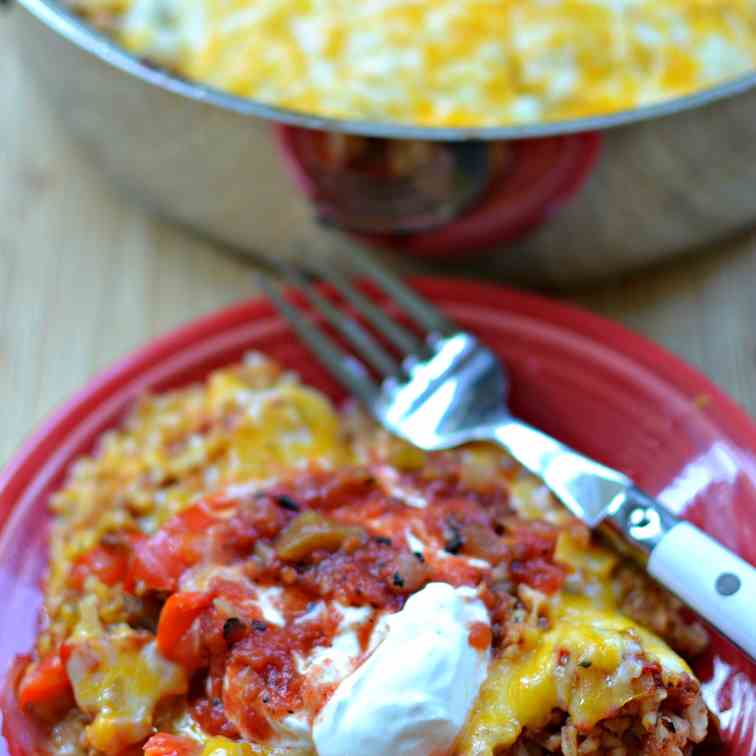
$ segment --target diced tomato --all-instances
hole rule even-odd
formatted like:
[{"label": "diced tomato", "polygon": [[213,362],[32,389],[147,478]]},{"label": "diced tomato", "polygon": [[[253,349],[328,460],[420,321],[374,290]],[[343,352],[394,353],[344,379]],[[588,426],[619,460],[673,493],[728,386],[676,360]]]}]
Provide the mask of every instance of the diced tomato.
[{"label": "diced tomato", "polygon": [[45,747],[48,740],[43,724],[27,710],[21,706],[18,693],[21,681],[28,670],[32,658],[28,655],[19,655],[12,662],[4,683],[0,688],[0,714],[2,714],[2,735],[5,739],[9,753],[13,756],[28,756],[46,753]]},{"label": "diced tomato", "polygon": [[74,649],[74,644],[65,640],[61,645],[59,650],[59,654],[63,664],[65,667],[68,663],[68,661]]},{"label": "diced tomato", "polygon": [[552,594],[561,588],[565,578],[565,571],[563,567],[541,558],[537,558],[524,562],[516,561],[512,562],[510,569],[513,579],[526,584],[537,590],[547,594]]},{"label": "diced tomato", "polygon": [[272,495],[282,494],[301,508],[309,508],[325,511],[334,509],[353,501],[359,501],[371,492],[373,485],[371,478],[364,470],[350,469],[336,473],[315,467],[309,469],[300,477],[289,480],[285,488],[271,491]]},{"label": "diced tomato", "polygon": [[143,750],[145,756],[196,756],[202,752],[202,746],[198,742],[187,737],[174,735],[163,733],[157,733],[150,738],[144,745]]},{"label": "diced tomato", "polygon": [[442,582],[446,582],[456,587],[467,585],[477,585],[480,580],[481,570],[474,566],[469,564],[466,560],[458,558],[439,559],[433,567],[433,580]]},{"label": "diced tomato", "polygon": [[30,665],[23,676],[19,686],[19,700],[22,706],[46,703],[62,696],[66,696],[71,690],[70,682],[60,655],[57,651],[48,655],[41,660]]},{"label": "diced tomato", "polygon": [[522,521],[510,529],[510,536],[512,555],[516,560],[527,561],[541,557],[552,558],[554,551],[559,531],[549,523],[538,521]]},{"label": "diced tomato", "polygon": [[469,629],[468,639],[469,645],[473,648],[480,651],[485,651],[490,647],[492,640],[492,633],[489,625],[482,622],[474,622]]},{"label": "diced tomato", "polygon": [[222,680],[216,678],[218,684],[214,685],[217,698],[201,697],[191,703],[191,716],[201,728],[203,732],[212,735],[235,739],[239,737],[238,729],[234,725],[226,716],[225,708],[222,702]]},{"label": "diced tomato", "polygon": [[98,546],[85,554],[77,560],[70,575],[69,582],[74,588],[81,589],[87,576],[94,575],[101,581],[107,585],[113,585],[124,580],[128,573],[130,551],[122,547],[114,547]]},{"label": "diced tomato", "polygon": [[213,512],[215,505],[214,501],[204,500],[190,507],[180,514],[176,518],[184,529],[193,533],[201,533],[213,524],[217,522],[217,517]]},{"label": "diced tomato", "polygon": [[157,631],[157,647],[166,658],[176,661],[174,653],[179,642],[195,620],[212,602],[213,598],[212,594],[193,592],[176,593],[169,597],[162,609],[159,620]]},{"label": "diced tomato", "polygon": [[196,563],[200,558],[211,534],[212,527],[223,520],[219,515],[230,506],[237,506],[232,502],[219,498],[210,498],[201,501],[169,520],[156,534],[136,545],[129,569],[129,586],[141,581],[150,589],[165,591],[176,591],[178,579],[186,569]]},{"label": "diced tomato", "polygon": [[177,588],[178,579],[184,571],[191,563],[182,559],[179,554],[181,535],[167,530],[162,530],[136,547],[133,554],[129,571],[129,583],[131,587],[138,582],[144,583],[147,587],[157,590],[171,591]]}]

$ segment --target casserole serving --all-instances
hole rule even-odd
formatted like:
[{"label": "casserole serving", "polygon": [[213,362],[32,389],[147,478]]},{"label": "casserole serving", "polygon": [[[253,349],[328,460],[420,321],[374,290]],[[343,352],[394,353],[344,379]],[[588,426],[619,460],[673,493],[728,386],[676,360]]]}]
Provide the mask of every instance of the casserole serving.
[{"label": "casserole serving", "polygon": [[706,634],[677,601],[591,539],[589,531],[502,454],[484,446],[426,455],[378,430],[354,410],[339,415],[325,398],[259,355],[250,354],[243,365],[213,373],[206,384],[142,399],[121,429],[102,437],[94,456],[77,461],[65,486],[51,501],[54,517],[43,629],[33,658],[15,669],[18,702],[44,734],[37,747],[39,753],[180,756],[199,754],[314,754],[321,756],[412,754],[418,756],[564,753],[662,755],[688,753],[707,736],[708,717],[699,682],[677,652],[695,656],[706,646]]}]

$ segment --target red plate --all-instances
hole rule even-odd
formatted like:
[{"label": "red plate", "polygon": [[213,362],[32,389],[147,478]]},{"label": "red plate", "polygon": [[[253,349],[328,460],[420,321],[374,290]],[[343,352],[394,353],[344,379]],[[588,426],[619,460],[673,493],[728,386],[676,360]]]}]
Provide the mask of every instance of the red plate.
[{"label": "red plate", "polygon": [[[749,418],[708,380],[660,348],[618,326],[561,304],[492,286],[460,281],[421,279],[416,287],[468,330],[472,330],[504,358],[512,375],[512,404],[515,411],[529,421],[600,460],[623,470],[675,511],[683,514],[750,561],[756,563],[756,428]],[[14,655],[28,650],[34,641],[40,600],[39,583],[46,559],[45,543],[46,499],[60,485],[69,462],[91,449],[99,433],[117,423],[135,397],[146,389],[163,390],[201,379],[209,370],[238,359],[246,349],[257,348],[300,372],[304,380],[339,398],[339,391],[265,301],[253,301],[213,314],[154,341],[93,380],[32,437],[0,475],[0,673],[4,677]],[[708,705],[720,714],[727,745],[719,753],[743,756],[756,754],[756,668],[724,641],[715,637],[711,654],[697,665]],[[3,733],[13,741],[14,717],[6,712]],[[0,741],[0,753],[12,752]],[[13,754],[25,753],[16,743]]]}]

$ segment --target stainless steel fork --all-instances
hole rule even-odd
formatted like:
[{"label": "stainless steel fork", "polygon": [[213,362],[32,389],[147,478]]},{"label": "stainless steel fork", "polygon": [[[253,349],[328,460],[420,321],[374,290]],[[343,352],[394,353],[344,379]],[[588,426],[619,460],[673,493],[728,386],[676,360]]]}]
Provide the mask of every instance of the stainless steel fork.
[{"label": "stainless steel fork", "polygon": [[336,270],[317,271],[392,347],[387,348],[321,289],[312,285],[305,275],[291,268],[285,269],[288,280],[303,291],[314,309],[352,345],[357,354],[346,352],[311,318],[280,291],[272,279],[264,276],[259,281],[277,308],[330,371],[390,431],[427,451],[451,448],[472,441],[494,441],[531,472],[539,477],[570,511],[592,528],[599,527],[611,540],[745,652],[756,659],[756,569],[692,525],[677,518],[653,498],[639,490],[626,475],[590,459],[513,416],[507,407],[508,377],[500,360],[471,334],[459,329],[437,310],[368,257],[354,257],[355,272],[374,281],[414,322],[425,335],[419,339],[351,283],[348,276]]}]

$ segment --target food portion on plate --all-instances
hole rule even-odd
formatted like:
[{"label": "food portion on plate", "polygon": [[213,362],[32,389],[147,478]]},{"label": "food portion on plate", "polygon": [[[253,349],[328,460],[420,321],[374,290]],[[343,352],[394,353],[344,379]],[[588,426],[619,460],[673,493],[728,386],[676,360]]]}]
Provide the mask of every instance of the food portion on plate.
[{"label": "food portion on plate", "polygon": [[32,655],[17,662],[12,678],[17,706],[25,713],[27,730],[7,733],[39,754],[183,756],[335,756],[401,754],[420,756],[530,756],[546,754],[688,755],[715,727],[687,661],[706,647],[706,632],[678,602],[600,543],[501,451],[482,444],[428,455],[388,435],[352,405],[337,411],[328,399],[256,352],[239,365],[213,372],[205,383],[141,399],[120,428],[105,434],[92,456],[80,459],[51,503],[53,516],[42,628]]},{"label": "food portion on plate", "polygon": [[269,104],[318,115],[435,126],[466,127],[524,124],[605,114],[688,94],[756,68],[756,2],[752,0],[637,0],[628,3],[611,0],[375,0],[365,3],[329,0],[68,0],[71,6],[134,53],[187,78]]}]

